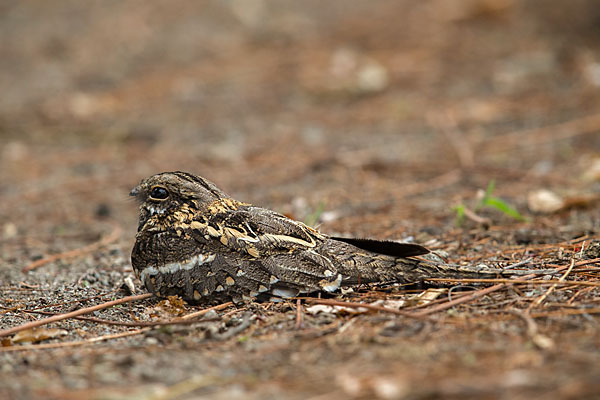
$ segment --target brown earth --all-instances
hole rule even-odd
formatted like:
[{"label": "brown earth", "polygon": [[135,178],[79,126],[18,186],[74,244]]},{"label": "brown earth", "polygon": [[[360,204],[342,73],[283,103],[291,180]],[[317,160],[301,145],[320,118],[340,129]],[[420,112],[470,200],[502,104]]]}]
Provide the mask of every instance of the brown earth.
[{"label": "brown earth", "polygon": [[[137,223],[136,205],[126,194],[142,178],[160,171],[186,170],[209,178],[235,197],[317,224],[323,232],[422,242],[454,263],[551,270],[562,268],[559,273],[537,276],[534,283],[446,282],[439,293],[427,287],[362,287],[335,298],[342,302],[363,302],[405,311],[411,316],[382,311],[326,308],[303,301],[299,314],[296,302],[251,304],[211,311],[195,323],[148,327],[109,325],[105,320],[133,323],[172,319],[200,308],[148,298],[88,314],[97,320],[68,319],[41,327],[37,334],[58,335],[32,344],[7,335],[0,346],[0,398],[21,399],[359,398],[600,399],[599,269],[600,211],[600,10],[593,1],[434,0],[422,1],[214,1],[199,2],[9,1],[0,5],[0,230],[0,330],[44,317],[33,310],[59,314],[131,295],[123,281],[133,276],[136,293],[144,293],[131,271],[129,256]],[[492,207],[477,208],[478,193],[495,180],[495,195],[527,217],[521,222]],[[559,197],[553,211],[549,202],[534,203],[542,188]],[[458,224],[456,206],[462,204],[476,213]],[[473,292],[480,297],[453,306],[447,301]],[[129,331],[130,336],[99,341],[95,338]]]}]

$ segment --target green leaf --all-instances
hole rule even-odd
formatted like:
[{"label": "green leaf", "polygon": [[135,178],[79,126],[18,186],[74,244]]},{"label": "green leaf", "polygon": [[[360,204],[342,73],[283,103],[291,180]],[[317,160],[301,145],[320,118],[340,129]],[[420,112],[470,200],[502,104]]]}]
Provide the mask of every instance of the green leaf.
[{"label": "green leaf", "polygon": [[484,199],[491,197],[495,189],[495,181],[493,178],[488,185],[488,186],[485,193]]},{"label": "green leaf", "polygon": [[452,208],[455,213],[456,213],[456,217],[455,222],[457,226],[462,226],[465,216],[465,208],[464,204],[461,204],[457,205]]},{"label": "green leaf", "polygon": [[489,183],[484,195],[480,200],[475,207],[475,212],[484,206],[485,206],[487,200],[492,197],[492,195],[495,189],[495,181],[493,178]]},{"label": "green leaf", "polygon": [[315,210],[305,218],[304,223],[309,226],[312,226],[316,224],[324,210],[325,206],[325,202],[321,201]]},{"label": "green leaf", "polygon": [[501,199],[496,197],[490,197],[488,198],[484,198],[483,205],[489,207],[494,208],[502,212],[507,215],[520,221],[525,221],[525,218],[515,209]]}]

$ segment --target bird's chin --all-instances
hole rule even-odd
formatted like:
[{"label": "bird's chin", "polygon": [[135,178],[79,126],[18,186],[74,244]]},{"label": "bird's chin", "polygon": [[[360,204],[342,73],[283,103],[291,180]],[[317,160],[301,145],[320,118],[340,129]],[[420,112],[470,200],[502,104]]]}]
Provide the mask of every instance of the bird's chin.
[{"label": "bird's chin", "polygon": [[149,219],[155,215],[163,215],[166,211],[165,209],[159,208],[152,205],[143,205],[140,209],[139,221],[138,228],[138,232],[142,229]]}]

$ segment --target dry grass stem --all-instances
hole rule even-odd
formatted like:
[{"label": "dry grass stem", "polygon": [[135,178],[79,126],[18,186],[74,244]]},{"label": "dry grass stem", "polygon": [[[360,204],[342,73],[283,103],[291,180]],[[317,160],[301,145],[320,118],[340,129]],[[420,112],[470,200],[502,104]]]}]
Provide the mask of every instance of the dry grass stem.
[{"label": "dry grass stem", "polygon": [[132,336],[146,332],[152,329],[151,327],[146,327],[140,329],[95,337],[86,340],[66,342],[56,343],[49,343],[33,345],[20,345],[16,346],[0,347],[0,352],[8,352],[32,350],[37,350],[52,349],[70,347],[87,345],[96,343],[102,341]]},{"label": "dry grass stem", "polygon": [[[533,308],[538,306],[543,303],[548,296],[552,293],[559,284],[564,283],[566,277],[570,274],[573,269],[576,261],[572,257],[570,265],[566,272],[561,276],[557,282],[553,283],[553,285],[547,289],[545,293],[530,304],[526,312],[529,313]],[[598,283],[595,285],[582,285],[585,286],[600,286]],[[585,282],[588,283],[595,283],[593,282]]]},{"label": "dry grass stem", "polygon": [[233,302],[227,302],[222,304],[214,306],[195,312],[185,315],[180,318],[183,320],[187,320],[199,317],[207,313],[212,310],[217,311],[219,311],[227,308],[233,305]]}]

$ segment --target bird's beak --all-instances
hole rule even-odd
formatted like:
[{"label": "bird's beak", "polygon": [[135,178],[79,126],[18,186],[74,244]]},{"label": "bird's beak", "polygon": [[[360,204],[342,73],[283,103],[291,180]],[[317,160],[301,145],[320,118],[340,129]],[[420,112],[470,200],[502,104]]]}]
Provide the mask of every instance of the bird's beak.
[{"label": "bird's beak", "polygon": [[140,192],[140,188],[141,187],[137,186],[135,187],[130,191],[129,196],[137,196]]}]

